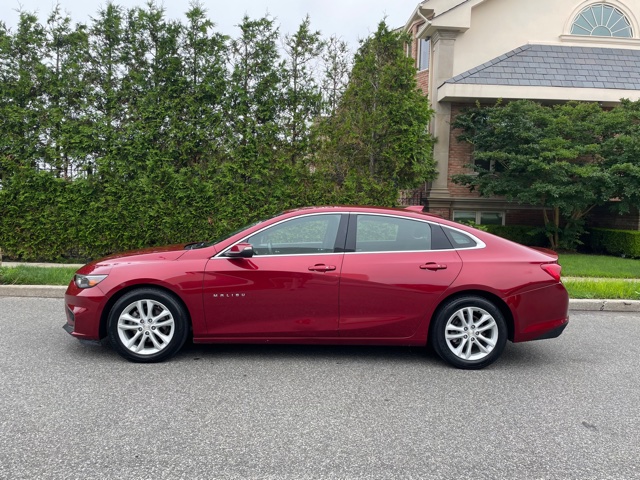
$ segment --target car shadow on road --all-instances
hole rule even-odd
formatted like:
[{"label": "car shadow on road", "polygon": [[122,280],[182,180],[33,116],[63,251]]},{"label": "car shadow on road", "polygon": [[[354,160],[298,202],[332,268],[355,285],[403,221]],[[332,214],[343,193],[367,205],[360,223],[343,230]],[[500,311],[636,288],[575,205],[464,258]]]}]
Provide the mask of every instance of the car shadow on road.
[{"label": "car shadow on road", "polygon": [[[254,361],[262,363],[279,362],[289,359],[298,361],[319,362],[333,361],[337,363],[352,363],[376,361],[410,365],[423,364],[432,367],[451,368],[431,349],[421,347],[387,346],[317,345],[255,344],[194,344],[188,341],[181,351],[170,362],[217,362],[225,359],[236,361]],[[491,368],[506,368],[529,369],[553,364],[555,356],[544,344],[533,342],[515,345],[508,342],[501,357]],[[84,344],[77,342],[70,342],[66,349],[68,355],[78,361],[118,362],[123,361],[111,347],[108,341],[104,341],[100,344]]]},{"label": "car shadow on road", "polygon": [[216,360],[222,357],[231,357],[238,359],[282,360],[289,358],[294,358],[300,360],[324,360],[334,358],[338,360],[375,359],[386,360],[399,360],[410,362],[429,360],[436,362],[439,360],[435,353],[428,352],[426,348],[416,347],[370,346],[300,345],[266,344],[189,344],[178,354],[177,358],[183,360]]}]

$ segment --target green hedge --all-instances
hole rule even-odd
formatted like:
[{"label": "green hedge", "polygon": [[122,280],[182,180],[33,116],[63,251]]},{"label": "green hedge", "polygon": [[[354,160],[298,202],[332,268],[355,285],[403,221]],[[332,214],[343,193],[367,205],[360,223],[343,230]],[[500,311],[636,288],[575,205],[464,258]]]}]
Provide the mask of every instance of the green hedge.
[{"label": "green hedge", "polygon": [[593,228],[590,232],[588,239],[591,248],[594,252],[615,255],[622,255],[629,257],[640,258],[640,231]]},{"label": "green hedge", "polygon": [[531,246],[546,247],[549,243],[544,233],[540,228],[523,225],[508,225],[504,226],[498,225],[483,225],[483,229],[488,232],[501,237],[524,245]]},{"label": "green hedge", "polygon": [[272,216],[287,209],[309,205],[338,204],[370,204],[391,205],[392,199],[385,200],[386,192],[395,192],[392,188],[375,190],[364,185],[355,185],[352,192],[346,188],[339,190],[323,176],[311,174],[307,168],[282,164],[272,167],[261,176],[256,175],[247,179],[234,173],[239,167],[234,163],[228,162],[222,165],[213,164],[208,169],[188,168],[177,170],[170,167],[147,168],[143,165],[130,175],[94,175],[72,180],[57,177],[50,173],[23,169],[2,182],[0,189],[0,244],[5,260],[40,261],[83,261],[99,258],[110,253],[160,245],[213,240],[256,220]]}]

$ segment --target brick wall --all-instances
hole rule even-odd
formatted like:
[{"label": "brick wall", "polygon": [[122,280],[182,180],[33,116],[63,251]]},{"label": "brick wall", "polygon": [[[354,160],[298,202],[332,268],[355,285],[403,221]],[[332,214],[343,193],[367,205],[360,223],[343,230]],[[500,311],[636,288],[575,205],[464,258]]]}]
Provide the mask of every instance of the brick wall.
[{"label": "brick wall", "polygon": [[[423,23],[415,22],[410,28],[410,32],[412,39],[411,49],[410,53],[414,61],[414,66],[418,69],[418,64],[417,57],[418,59],[419,42],[416,36],[418,30],[422,27]],[[429,70],[424,70],[420,71],[417,71],[416,78],[417,84],[424,94],[428,96],[429,76]]]},{"label": "brick wall", "polygon": [[443,217],[444,219],[451,220],[450,211],[450,209],[446,208],[430,208],[429,207],[428,212]]},{"label": "brick wall", "polygon": [[[471,192],[466,186],[454,184],[451,180],[451,175],[470,173],[470,169],[464,167],[464,165],[472,163],[473,146],[465,142],[458,142],[457,137],[463,132],[459,129],[450,129],[450,136],[449,158],[448,173],[449,177],[448,182],[448,188],[452,197],[479,198],[478,192]],[[462,109],[466,108],[469,105],[461,104],[452,104],[451,117],[452,124]]]},{"label": "brick wall", "polygon": [[505,225],[527,225],[540,227],[544,226],[544,218],[541,210],[521,209],[523,210],[507,210],[506,212]]},{"label": "brick wall", "polygon": [[422,71],[418,71],[416,75],[417,86],[420,88],[424,95],[428,95],[429,79],[429,70],[424,70]]},{"label": "brick wall", "polygon": [[618,229],[627,230],[640,230],[640,214],[637,209],[631,213],[621,215],[611,212],[607,206],[594,208],[587,219],[587,225],[593,227]]}]

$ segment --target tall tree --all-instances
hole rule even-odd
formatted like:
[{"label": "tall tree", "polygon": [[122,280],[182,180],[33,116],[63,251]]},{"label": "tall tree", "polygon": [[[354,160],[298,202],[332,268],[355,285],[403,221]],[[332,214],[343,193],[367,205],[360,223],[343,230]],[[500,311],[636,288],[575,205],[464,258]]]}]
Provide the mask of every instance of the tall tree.
[{"label": "tall tree", "polygon": [[349,74],[352,68],[351,59],[351,55],[346,42],[332,35],[325,44],[325,48],[322,55],[323,65],[322,87],[323,99],[323,110],[326,115],[334,115],[341,97],[348,84]]},{"label": "tall tree", "polygon": [[60,6],[56,5],[47,20],[46,26],[48,61],[45,81],[46,85],[47,110],[44,161],[57,176],[69,178],[85,167],[85,161],[91,152],[91,123],[88,113],[89,108],[87,83],[84,68],[89,56],[87,31],[84,25],[71,26],[71,18],[61,13]]},{"label": "tall tree", "polygon": [[[634,192],[640,191],[640,177],[634,180],[632,163],[624,163],[624,159],[634,153],[632,136],[620,136],[629,117],[617,109],[612,112],[603,111],[599,105],[591,103],[569,103],[550,107],[526,100],[490,107],[477,107],[461,114],[453,125],[464,130],[459,139],[473,144],[475,164],[469,166],[474,173],[453,176],[454,182],[465,185],[485,196],[502,196],[515,202],[540,206],[551,247],[572,249],[578,244],[585,217],[595,206],[602,205],[617,197],[626,202],[634,198],[626,188]],[[624,171],[631,174],[620,181]]]},{"label": "tall tree", "polygon": [[93,155],[96,160],[101,175],[117,174],[117,170],[124,165],[119,159],[121,154],[119,150],[122,139],[121,131],[124,114],[124,100],[121,96],[121,86],[123,71],[122,59],[124,32],[124,19],[122,8],[110,1],[98,13],[97,18],[93,19],[90,29],[90,61],[87,74],[90,84],[89,99],[92,105],[92,111],[94,127],[93,144]]},{"label": "tall tree", "polygon": [[21,12],[16,32],[12,35],[4,24],[1,25],[0,40],[0,154],[2,165],[0,171],[5,177],[20,167],[41,168],[43,158],[42,127],[47,123],[43,121],[47,106],[45,96],[46,86],[46,34],[44,28],[39,24],[36,15]]},{"label": "tall tree", "polygon": [[185,69],[185,87],[177,99],[183,104],[175,110],[181,112],[181,118],[174,119],[182,123],[181,141],[183,145],[179,157],[183,159],[182,166],[192,165],[203,165],[209,162],[218,161],[225,153],[225,139],[228,135],[228,125],[226,121],[226,102],[229,74],[226,67],[226,63],[229,53],[228,38],[213,30],[214,23],[206,17],[206,11],[197,2],[186,12],[187,22],[184,29],[181,51]]},{"label": "tall tree", "polygon": [[358,192],[368,191],[370,196],[362,199],[379,203],[395,204],[399,189],[412,188],[434,178],[436,171],[432,154],[433,138],[428,132],[428,126],[432,113],[427,99],[417,88],[414,63],[404,54],[404,46],[408,40],[407,35],[392,31],[383,20],[373,35],[362,43],[355,57],[348,85],[334,115],[322,123],[322,137],[325,141],[322,163],[324,168],[329,170],[337,184],[353,191],[356,196],[350,200],[359,201]]},{"label": "tall tree", "polygon": [[317,81],[317,73],[316,69],[321,56],[324,45],[319,31],[312,31],[308,15],[293,35],[284,35],[284,49],[287,55],[283,79],[285,84],[284,93],[284,120],[283,125],[291,162],[295,163],[303,160],[309,151],[309,141],[311,137],[309,131],[311,125],[321,113],[322,99],[322,94]]},{"label": "tall tree", "polygon": [[609,133],[603,140],[601,155],[604,159],[604,166],[612,176],[612,180],[615,184],[616,196],[616,201],[612,203],[613,210],[619,213],[626,213],[632,210],[638,211],[640,207],[640,101],[631,102],[623,98],[621,105],[607,113],[605,127]]}]

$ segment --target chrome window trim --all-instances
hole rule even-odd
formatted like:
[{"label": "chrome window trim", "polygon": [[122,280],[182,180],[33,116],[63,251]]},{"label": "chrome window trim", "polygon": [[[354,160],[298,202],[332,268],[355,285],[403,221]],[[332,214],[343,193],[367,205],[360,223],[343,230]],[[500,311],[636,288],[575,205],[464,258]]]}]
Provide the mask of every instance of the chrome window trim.
[{"label": "chrome window trim", "polygon": [[430,225],[436,225],[442,228],[448,228],[468,236],[476,242],[476,246],[446,249],[432,250],[399,250],[368,252],[340,252],[320,253],[302,254],[260,255],[256,258],[276,257],[280,258],[287,257],[300,257],[338,255],[386,254],[417,253],[429,253],[446,252],[462,250],[474,250],[486,248],[486,244],[474,235],[458,228],[440,224],[429,220],[384,213],[358,212],[341,211],[339,212],[319,212],[306,214],[285,219],[258,230],[242,238],[211,258],[212,260],[221,258],[227,260],[233,257],[227,257],[221,256],[236,244],[241,243],[249,237],[262,232],[262,231],[290,220],[298,219],[309,216],[330,215],[357,215],[380,216],[410,220],[426,223]]},{"label": "chrome window trim", "polygon": [[[437,225],[443,228],[448,228],[468,236],[476,242],[476,246],[472,247],[465,247],[448,249],[432,250],[419,250],[416,252],[434,252],[445,251],[466,250],[481,249],[486,247],[485,243],[474,235],[458,228],[445,225],[432,221],[408,217],[400,216],[400,218],[422,222],[432,225]],[[383,216],[398,218],[398,215],[364,212],[349,212],[358,215]],[[345,252],[348,253],[403,253],[408,251],[390,251],[388,252]]]}]

